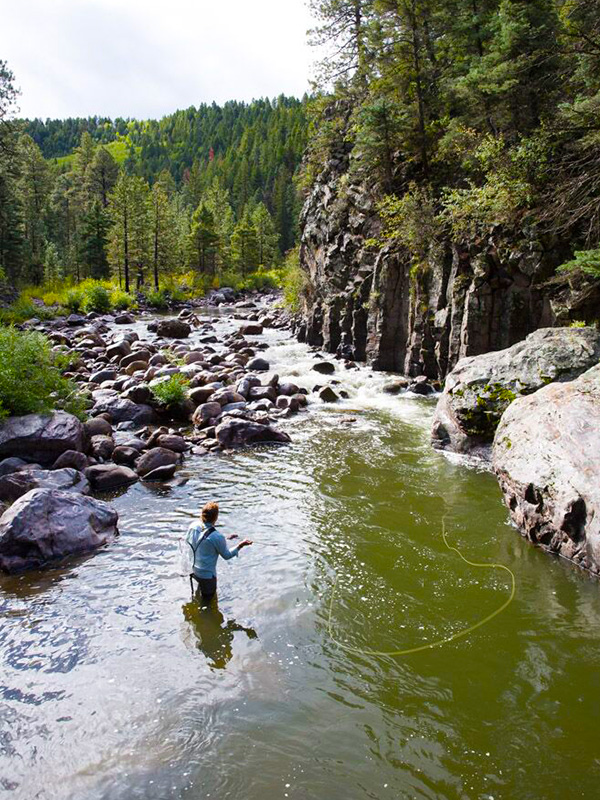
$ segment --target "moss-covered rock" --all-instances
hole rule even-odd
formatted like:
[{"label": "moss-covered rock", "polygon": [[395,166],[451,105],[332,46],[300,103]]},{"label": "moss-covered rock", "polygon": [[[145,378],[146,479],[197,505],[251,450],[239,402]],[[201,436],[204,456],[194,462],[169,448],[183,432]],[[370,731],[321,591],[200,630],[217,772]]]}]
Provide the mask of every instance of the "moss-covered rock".
[{"label": "moss-covered rock", "polygon": [[500,419],[508,407],[519,397],[530,395],[550,383],[571,381],[600,361],[600,332],[592,328],[554,328],[538,330],[521,342],[508,349],[461,360],[447,378],[444,392],[438,403],[433,431],[434,446],[459,452],[487,455]]}]

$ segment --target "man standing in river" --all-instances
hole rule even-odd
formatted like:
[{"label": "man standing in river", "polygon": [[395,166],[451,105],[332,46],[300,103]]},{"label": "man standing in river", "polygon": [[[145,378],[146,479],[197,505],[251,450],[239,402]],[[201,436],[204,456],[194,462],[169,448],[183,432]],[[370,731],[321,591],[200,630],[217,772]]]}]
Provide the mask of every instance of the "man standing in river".
[{"label": "man standing in river", "polygon": [[219,556],[226,560],[236,557],[243,548],[251,545],[252,541],[247,539],[243,540],[236,546],[229,549],[225,538],[215,527],[219,513],[219,505],[215,502],[209,502],[203,508],[201,514],[201,522],[195,521],[190,525],[186,539],[194,554],[192,577],[198,582],[200,591],[205,602],[209,602],[217,592],[217,576],[216,567]]}]

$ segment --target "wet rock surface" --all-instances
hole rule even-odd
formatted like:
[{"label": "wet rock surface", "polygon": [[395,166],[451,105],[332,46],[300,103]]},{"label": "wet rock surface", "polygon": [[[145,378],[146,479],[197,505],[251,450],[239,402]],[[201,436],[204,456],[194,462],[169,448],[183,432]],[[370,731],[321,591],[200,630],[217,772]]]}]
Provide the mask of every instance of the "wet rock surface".
[{"label": "wet rock surface", "polygon": [[41,567],[54,560],[91,551],[111,541],[117,533],[118,514],[109,504],[72,492],[65,492],[52,489],[34,489],[17,500],[0,518],[0,569],[10,573]]},{"label": "wet rock surface", "polygon": [[600,575],[600,366],[596,366],[571,383],[552,383],[532,395],[517,399],[504,414],[496,432],[493,449],[493,468],[497,476],[512,520],[526,538]]},{"label": "wet rock surface", "polygon": [[554,328],[538,330],[519,343],[508,349],[462,360],[447,377],[444,392],[438,402],[432,435],[434,446],[458,452],[488,456],[496,428],[502,415],[512,402],[519,397],[531,394],[549,383],[571,381],[600,361],[600,332],[593,328]]},{"label": "wet rock surface", "polygon": [[59,455],[69,450],[82,451],[85,439],[83,424],[73,415],[59,411],[46,415],[34,414],[9,418],[0,424],[0,458],[15,456],[28,461],[48,465],[53,463]]}]

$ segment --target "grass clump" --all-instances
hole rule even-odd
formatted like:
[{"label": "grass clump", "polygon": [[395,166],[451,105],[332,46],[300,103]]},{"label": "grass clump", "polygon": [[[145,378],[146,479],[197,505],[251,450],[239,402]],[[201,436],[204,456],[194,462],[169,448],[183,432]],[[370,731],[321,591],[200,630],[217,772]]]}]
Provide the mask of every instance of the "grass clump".
[{"label": "grass clump", "polygon": [[154,399],[166,408],[169,408],[180,405],[187,399],[187,389],[189,382],[184,376],[177,374],[172,376],[167,380],[152,386],[151,389]]},{"label": "grass clump", "polygon": [[64,410],[83,418],[85,409],[85,401],[80,395],[76,384],[64,377],[60,372],[65,366],[64,357],[53,351],[50,342],[41,334],[34,332],[21,332],[12,327],[0,328],[0,418],[36,413],[45,413],[55,409]]}]

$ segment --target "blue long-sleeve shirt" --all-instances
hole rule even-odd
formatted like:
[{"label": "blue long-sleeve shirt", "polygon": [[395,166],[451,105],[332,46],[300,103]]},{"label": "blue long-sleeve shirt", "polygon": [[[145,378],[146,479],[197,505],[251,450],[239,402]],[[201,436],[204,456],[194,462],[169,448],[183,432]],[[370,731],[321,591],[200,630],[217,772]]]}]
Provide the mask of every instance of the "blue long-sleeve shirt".
[{"label": "blue long-sleeve shirt", "polygon": [[[211,578],[216,577],[216,567],[219,555],[226,561],[239,555],[239,545],[229,550],[225,537],[212,526],[208,526],[199,522],[195,522],[190,525],[186,539],[194,552],[193,574],[199,578]],[[213,527],[213,531],[202,540],[205,533],[209,527]]]}]

